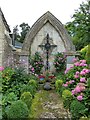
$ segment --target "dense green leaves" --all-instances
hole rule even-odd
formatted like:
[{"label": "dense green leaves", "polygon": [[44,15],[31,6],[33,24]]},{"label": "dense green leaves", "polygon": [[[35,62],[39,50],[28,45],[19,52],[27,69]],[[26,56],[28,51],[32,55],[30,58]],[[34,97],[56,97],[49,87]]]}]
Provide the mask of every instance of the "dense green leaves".
[{"label": "dense green leaves", "polygon": [[54,63],[53,63],[55,68],[57,72],[61,72],[61,71],[65,70],[66,64],[66,55],[62,54],[64,53],[59,53],[59,51],[55,56]]},{"label": "dense green leaves", "polygon": [[82,3],[79,8],[80,9],[76,10],[72,17],[73,19],[73,21],[72,22],[68,22],[66,25],[66,27],[68,31],[72,38],[73,42],[75,45],[76,46],[76,50],[79,50],[89,43],[90,43],[90,13],[89,12],[90,2],[86,3]]},{"label": "dense green leaves", "polygon": [[24,23],[20,24],[21,31],[20,34],[20,40],[19,40],[22,44],[24,40],[27,33],[30,29],[30,26],[28,24]]},{"label": "dense green leaves", "polygon": [[13,35],[14,33],[13,37],[15,37],[13,39],[22,43],[23,43],[24,39],[25,39],[26,35],[30,29],[30,26],[26,23],[23,22],[23,23],[18,26],[18,25],[15,26],[13,30]]},{"label": "dense green leaves", "polygon": [[29,66],[31,73],[32,73],[40,75],[42,69],[44,65],[43,59],[42,58],[39,52],[36,52],[34,55],[30,56],[29,60],[30,62],[30,68]]},{"label": "dense green leaves", "polygon": [[27,120],[29,113],[28,107],[27,106],[23,101],[19,100],[14,102],[13,103],[10,107],[7,114],[9,120],[18,119],[20,120],[25,119]]}]

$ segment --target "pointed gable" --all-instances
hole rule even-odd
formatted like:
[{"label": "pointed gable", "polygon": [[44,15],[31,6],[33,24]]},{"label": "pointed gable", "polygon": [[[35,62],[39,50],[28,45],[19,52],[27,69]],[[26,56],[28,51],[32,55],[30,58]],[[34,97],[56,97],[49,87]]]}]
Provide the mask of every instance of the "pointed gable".
[{"label": "pointed gable", "polygon": [[[30,46],[38,32],[41,30],[46,23],[49,23],[55,28],[62,40],[66,49],[66,51],[75,51],[75,49],[74,45],[73,45],[69,35],[68,34],[65,28],[64,29],[64,25],[52,14],[48,11],[49,12],[47,12],[40,17],[34,24],[31,28],[27,35],[26,36],[25,40],[23,44],[22,50],[25,51],[29,51],[29,50],[31,46]],[[47,31],[48,33],[48,28]]]}]

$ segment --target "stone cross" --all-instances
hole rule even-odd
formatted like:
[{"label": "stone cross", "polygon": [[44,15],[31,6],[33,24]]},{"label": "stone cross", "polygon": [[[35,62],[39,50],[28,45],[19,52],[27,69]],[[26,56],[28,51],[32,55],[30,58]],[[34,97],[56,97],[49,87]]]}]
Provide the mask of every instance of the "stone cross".
[{"label": "stone cross", "polygon": [[53,47],[57,47],[57,45],[51,45],[49,42],[49,38],[50,40],[49,35],[50,34],[47,34],[46,39],[46,44],[44,45],[39,45],[39,47],[44,47],[46,51],[46,61],[47,59],[46,64],[46,70],[50,69],[49,68],[49,60],[48,62],[49,56],[49,50]]}]

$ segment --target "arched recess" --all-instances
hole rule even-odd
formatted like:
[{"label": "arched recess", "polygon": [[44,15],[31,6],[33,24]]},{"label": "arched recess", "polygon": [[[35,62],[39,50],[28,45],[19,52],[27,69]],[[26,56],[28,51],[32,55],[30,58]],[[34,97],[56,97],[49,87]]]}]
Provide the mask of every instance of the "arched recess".
[{"label": "arched recess", "polygon": [[[57,31],[63,42],[66,50],[68,52],[74,52],[75,50],[75,48],[71,40],[71,39],[66,30],[64,27],[64,25],[52,14],[48,11],[44,14],[35,22],[26,36],[25,40],[24,41],[22,49],[22,54],[23,52],[26,53],[30,52],[31,47],[31,43],[32,44],[34,39],[37,34],[42,28],[46,23],[50,23]],[[48,33],[48,30],[47,31]]]}]

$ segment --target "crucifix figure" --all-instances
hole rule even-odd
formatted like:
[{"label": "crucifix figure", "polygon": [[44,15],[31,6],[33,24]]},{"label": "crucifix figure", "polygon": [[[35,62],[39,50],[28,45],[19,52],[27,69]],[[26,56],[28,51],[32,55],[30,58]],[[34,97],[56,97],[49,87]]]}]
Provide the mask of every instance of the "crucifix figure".
[{"label": "crucifix figure", "polygon": [[47,34],[46,39],[46,44],[44,45],[39,45],[39,47],[44,47],[46,51],[46,70],[50,69],[49,68],[49,59],[48,61],[49,57],[49,51],[51,48],[52,47],[57,47],[57,45],[51,45],[49,42],[49,38],[50,40],[49,35],[50,34]]}]

